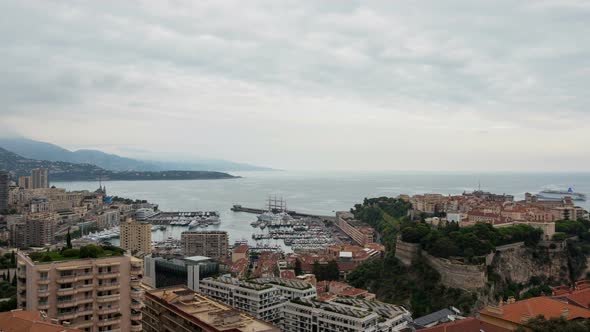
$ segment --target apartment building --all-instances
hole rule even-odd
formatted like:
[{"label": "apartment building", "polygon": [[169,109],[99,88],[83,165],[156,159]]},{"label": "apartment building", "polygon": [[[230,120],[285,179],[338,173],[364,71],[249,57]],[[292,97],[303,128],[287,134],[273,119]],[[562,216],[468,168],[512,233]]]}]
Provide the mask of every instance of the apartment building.
[{"label": "apartment building", "polygon": [[0,211],[7,209],[8,209],[9,203],[9,186],[10,182],[9,177],[9,172],[0,170]]},{"label": "apartment building", "polygon": [[281,317],[281,308],[283,304],[282,294],[281,290],[271,285],[266,285],[239,280],[228,276],[224,276],[217,278],[206,278],[200,281],[198,291],[216,300],[247,313],[252,316],[267,322],[278,322]]},{"label": "apartment building", "polygon": [[49,188],[49,182],[48,169],[42,168],[32,169],[32,187],[33,189],[42,188]]},{"label": "apartment building", "polygon": [[20,188],[27,189],[31,189],[33,188],[32,183],[32,176],[20,176],[18,179],[18,185]]},{"label": "apartment building", "polygon": [[55,236],[56,221],[54,217],[50,214],[38,214],[34,215],[28,216],[25,222],[26,228],[26,246],[44,246],[55,242],[54,234]]},{"label": "apartment building", "polygon": [[400,331],[408,326],[411,321],[411,314],[403,307],[380,302],[356,299],[338,298],[324,303],[313,299],[301,298],[292,300],[286,303],[284,308],[283,331],[290,332],[371,332]]},{"label": "apartment building", "polygon": [[214,332],[218,331],[239,332],[279,332],[279,329],[267,323],[255,319],[229,306],[224,305],[199,294],[185,287],[176,287],[148,290],[145,295],[145,307],[143,311],[142,327],[145,332],[184,331],[209,331]]},{"label": "apartment building", "polygon": [[[98,332],[117,331],[142,331],[141,321],[142,317],[141,310],[143,306],[143,290],[141,289],[142,261],[130,256],[123,256],[119,248],[105,247],[97,250],[97,246],[86,246],[77,251],[75,249],[66,257],[58,252],[44,252],[27,254],[21,251],[17,255],[17,304],[19,308],[30,311],[44,311],[48,317],[55,320],[59,324],[86,331]],[[81,258],[81,252],[93,251],[96,258]]]},{"label": "apartment building", "polygon": [[150,254],[151,252],[151,224],[147,223],[142,223],[130,218],[125,222],[120,224],[120,247],[139,257]]},{"label": "apartment building", "polygon": [[368,225],[358,220],[354,219],[354,215],[349,212],[344,211],[340,212],[336,212],[336,225],[345,233],[361,246],[366,246],[366,245],[374,243],[374,239],[375,233],[374,229]]},{"label": "apartment building", "polygon": [[181,242],[183,254],[186,256],[204,256],[216,259],[224,259],[228,257],[229,253],[228,249],[229,247],[228,233],[224,231],[186,231],[181,233]]}]

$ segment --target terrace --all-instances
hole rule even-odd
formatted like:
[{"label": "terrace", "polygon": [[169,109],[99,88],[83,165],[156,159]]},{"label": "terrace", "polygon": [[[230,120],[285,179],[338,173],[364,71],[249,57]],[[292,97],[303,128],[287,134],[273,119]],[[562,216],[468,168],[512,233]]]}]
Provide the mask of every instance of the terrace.
[{"label": "terrace", "polygon": [[120,248],[112,246],[102,246],[89,245],[81,247],[80,249],[64,249],[60,251],[37,252],[33,252],[28,255],[31,260],[36,263],[48,263],[53,262],[74,260],[90,258],[104,258],[120,256],[124,256],[124,250]]}]

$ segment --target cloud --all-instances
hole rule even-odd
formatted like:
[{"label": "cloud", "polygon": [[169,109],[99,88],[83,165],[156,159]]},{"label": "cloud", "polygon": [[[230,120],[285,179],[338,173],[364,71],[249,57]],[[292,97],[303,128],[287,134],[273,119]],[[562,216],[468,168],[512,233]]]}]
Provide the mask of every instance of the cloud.
[{"label": "cloud", "polygon": [[[541,141],[581,162],[589,162],[578,155],[589,135],[580,123],[588,122],[590,95],[585,91],[590,77],[590,8],[585,1],[470,1],[466,0],[406,2],[376,1],[248,1],[210,1],[139,2],[49,1],[39,2],[5,1],[0,4],[0,12],[8,14],[0,22],[0,101],[0,125],[14,127],[25,135],[73,147],[126,145],[120,148],[162,151],[171,149],[199,156],[261,163],[281,168],[353,168],[374,169],[459,168],[463,169],[537,167],[541,161],[555,157],[555,151],[543,151],[523,161],[518,152],[538,148]],[[410,153],[414,157],[400,163],[395,157]],[[433,166],[429,152],[445,162]],[[350,155],[359,155],[359,161],[350,161]],[[490,152],[497,162],[487,163]]]}]

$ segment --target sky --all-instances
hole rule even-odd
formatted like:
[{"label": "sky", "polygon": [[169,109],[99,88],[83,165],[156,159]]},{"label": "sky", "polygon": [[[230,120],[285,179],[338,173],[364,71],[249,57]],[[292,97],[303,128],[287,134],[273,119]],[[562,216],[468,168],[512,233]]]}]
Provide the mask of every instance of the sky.
[{"label": "sky", "polygon": [[248,1],[205,0],[197,1],[56,1],[1,0],[0,6],[0,131],[54,143],[70,149],[93,148],[130,157],[150,159],[199,158],[223,159],[291,170],[562,171],[587,171],[590,164],[590,91],[590,1],[449,0],[411,1],[288,0]]}]

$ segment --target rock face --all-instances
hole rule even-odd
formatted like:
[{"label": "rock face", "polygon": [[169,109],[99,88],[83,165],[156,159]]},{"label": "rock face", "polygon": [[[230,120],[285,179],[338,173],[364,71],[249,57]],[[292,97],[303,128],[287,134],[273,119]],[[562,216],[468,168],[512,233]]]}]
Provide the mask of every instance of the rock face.
[{"label": "rock face", "polygon": [[498,250],[494,256],[491,266],[493,271],[501,277],[516,283],[528,283],[533,276],[558,278],[563,280],[567,279],[569,273],[567,252],[561,248],[550,250],[543,248],[530,249],[524,246],[516,246],[502,250]]},{"label": "rock face", "polygon": [[434,268],[441,276],[441,283],[448,287],[455,288],[459,288],[467,290],[476,290],[485,287],[487,278],[486,273],[486,268],[485,264],[475,265],[464,264],[447,259],[434,257],[423,252],[422,255],[426,260],[430,266]]},{"label": "rock face", "polygon": [[420,249],[420,244],[409,243],[401,241],[399,237],[396,242],[396,249],[395,256],[406,266],[410,266],[420,255],[421,247]]},{"label": "rock face", "polygon": [[534,249],[526,247],[523,242],[497,247],[495,252],[485,257],[485,264],[466,264],[456,261],[432,256],[421,250],[420,245],[404,242],[398,238],[396,245],[396,256],[404,265],[409,266],[419,257],[423,257],[429,265],[441,275],[441,283],[447,287],[458,288],[473,291],[485,288],[488,277],[488,269],[503,280],[507,280],[517,283],[528,283],[533,276],[552,278],[567,281],[569,275],[568,258],[565,243],[555,246],[550,250],[548,245],[538,246]]}]

